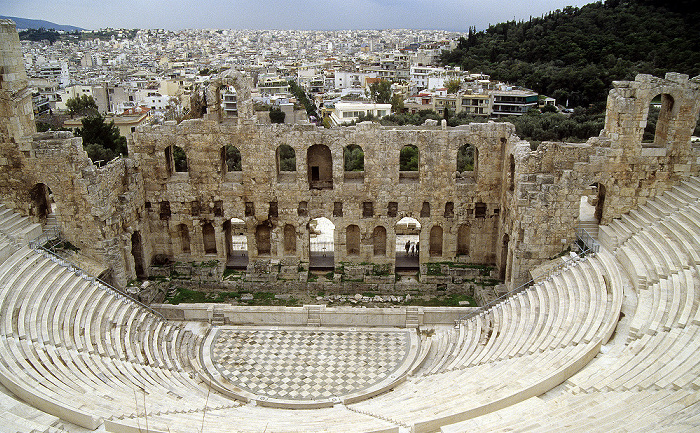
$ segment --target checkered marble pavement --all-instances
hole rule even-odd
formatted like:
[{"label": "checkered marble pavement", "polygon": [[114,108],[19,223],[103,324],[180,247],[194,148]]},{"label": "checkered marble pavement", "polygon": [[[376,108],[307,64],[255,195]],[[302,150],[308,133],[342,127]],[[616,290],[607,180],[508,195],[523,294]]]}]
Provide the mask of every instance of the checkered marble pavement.
[{"label": "checkered marble pavement", "polygon": [[217,372],[235,390],[242,390],[264,400],[270,399],[291,401],[313,401],[337,399],[372,388],[381,383],[394,381],[399,370],[406,370],[412,361],[408,356],[416,354],[415,341],[406,329],[380,329],[288,328],[222,327],[213,329],[214,337],[206,339],[211,343],[203,351],[209,351],[211,365]]}]

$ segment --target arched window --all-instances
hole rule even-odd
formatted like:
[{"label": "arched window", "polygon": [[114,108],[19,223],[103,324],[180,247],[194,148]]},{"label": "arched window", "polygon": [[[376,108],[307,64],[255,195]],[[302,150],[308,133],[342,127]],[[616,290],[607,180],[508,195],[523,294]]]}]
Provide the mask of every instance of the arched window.
[{"label": "arched window", "polygon": [[332,157],[330,150],[327,146],[318,144],[317,144],[310,147],[307,152],[308,179],[310,189],[333,189]]},{"label": "arched window", "polygon": [[257,226],[256,231],[256,239],[257,249],[258,255],[269,255],[271,252],[271,228],[269,224],[264,223]]},{"label": "arched window", "polygon": [[443,213],[444,218],[453,218],[454,216],[454,203],[450,201],[445,203],[444,214]]},{"label": "arched window", "polygon": [[221,148],[222,171],[224,174],[230,172],[240,172],[242,169],[241,155],[239,149],[232,145],[227,145]]},{"label": "arched window", "polygon": [[296,158],[295,151],[290,145],[283,144],[278,147],[276,151],[277,165],[278,172],[296,172]]},{"label": "arched window", "polygon": [[188,254],[191,252],[190,245],[190,241],[189,230],[186,224],[178,224],[178,236],[180,240],[181,250],[182,254]]},{"label": "arched window", "polygon": [[351,172],[364,171],[364,153],[361,147],[355,144],[351,144],[344,148],[344,171]]},{"label": "arched window", "polygon": [[642,139],[643,146],[648,147],[663,147],[667,144],[668,136],[669,124],[677,111],[674,106],[674,98],[668,94],[661,94],[653,98],[648,109],[647,120]]},{"label": "arched window", "polygon": [[346,229],[346,250],[348,255],[359,255],[360,251],[360,228],[356,225],[349,225]]},{"label": "arched window", "polygon": [[373,247],[374,253],[373,251],[374,256],[386,256],[386,229],[382,226],[378,226],[374,229],[372,238],[373,242]]},{"label": "arched window", "polygon": [[181,147],[177,146],[173,146],[172,155],[174,162],[174,168],[175,172],[188,172],[188,162],[185,151]]},{"label": "arched window", "polygon": [[457,156],[457,172],[470,172],[474,170],[474,147],[470,144],[464,144],[459,148]]},{"label": "arched window", "polygon": [[285,254],[291,255],[296,253],[296,230],[293,225],[287,223],[284,227],[284,248]]},{"label": "arched window", "polygon": [[217,252],[215,230],[211,223],[206,223],[202,225],[203,243],[205,254],[216,254]]},{"label": "arched window", "polygon": [[438,257],[442,256],[443,232],[442,228],[436,225],[432,227],[430,231],[429,246],[429,253],[431,257]]}]

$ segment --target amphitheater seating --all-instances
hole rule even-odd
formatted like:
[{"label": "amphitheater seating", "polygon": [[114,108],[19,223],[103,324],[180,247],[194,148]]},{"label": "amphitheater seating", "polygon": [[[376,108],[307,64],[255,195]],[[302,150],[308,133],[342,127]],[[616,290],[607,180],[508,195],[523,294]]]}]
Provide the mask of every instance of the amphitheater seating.
[{"label": "amphitheater seating", "polygon": [[[601,252],[582,258],[575,258],[546,278],[454,327],[436,327],[433,334],[421,335],[421,350],[410,377],[391,391],[366,400],[325,409],[283,410],[261,407],[232,400],[205,386],[199,352],[203,337],[183,324],[168,322],[116,292],[23,245],[27,238],[27,221],[0,206],[0,382],[8,391],[0,394],[0,422],[17,431],[58,431],[64,420],[91,429],[101,426],[111,432],[139,432],[147,421],[151,432],[230,431],[234,419],[236,431],[357,431],[396,432],[405,428],[416,432],[509,431],[687,431],[687,427],[700,425],[700,362],[695,355],[700,349],[700,181],[693,177],[600,229]],[[11,392],[31,404],[12,399]]]}]

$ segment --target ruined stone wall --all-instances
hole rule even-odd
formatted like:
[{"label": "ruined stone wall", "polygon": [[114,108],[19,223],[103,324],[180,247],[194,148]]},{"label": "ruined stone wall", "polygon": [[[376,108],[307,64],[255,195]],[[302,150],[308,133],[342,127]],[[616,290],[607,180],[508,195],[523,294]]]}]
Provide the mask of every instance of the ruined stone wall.
[{"label": "ruined stone wall", "polygon": [[32,100],[24,65],[19,39],[14,22],[7,20],[0,20],[0,168],[4,175],[0,177],[0,200],[22,212],[22,207],[15,207],[15,204],[27,199],[23,194],[23,174],[25,170],[22,164],[22,155],[17,145],[21,138],[36,132],[33,114]]},{"label": "ruined stone wall", "polygon": [[[700,172],[698,148],[692,146],[690,140],[700,109],[700,81],[697,77],[692,80],[681,74],[670,73],[663,79],[640,74],[634,82],[616,82],[608,98],[605,127],[600,136],[589,139],[586,144],[543,143],[533,152],[523,145],[514,150],[516,163],[514,193],[505,200],[513,213],[506,223],[511,229],[511,239],[517,239],[517,243],[512,246],[513,274],[510,280],[519,283],[529,280],[527,271],[557,254],[573,240],[578,222],[579,200],[589,186],[595,184],[602,186],[605,198],[599,223],[606,224],[649,199],[662,193],[685,176],[696,175]],[[663,107],[656,128],[656,140],[652,143],[642,143],[642,134],[646,126],[650,103],[657,95],[669,95],[665,116]]]},{"label": "ruined stone wall", "polygon": [[[177,260],[226,259],[224,223],[234,217],[245,221],[250,260],[279,260],[291,267],[309,260],[309,222],[316,217],[327,217],[335,226],[335,262],[394,263],[395,224],[406,215],[420,221],[421,262],[457,260],[457,232],[460,224],[470,225],[470,255],[461,259],[476,263],[491,263],[495,260],[494,245],[500,218],[501,169],[505,146],[514,131],[513,125],[498,123],[478,124],[457,128],[426,127],[384,128],[372,123],[345,128],[326,129],[308,125],[263,125],[250,126],[191,119],[183,123],[141,128],[136,131],[130,154],[142,168],[146,204],[154,252],[173,256]],[[456,170],[458,148],[466,143],[475,146],[478,154],[478,166],[471,178],[458,182]],[[331,177],[316,190],[307,159],[314,161],[319,146],[328,150],[331,158],[319,174],[332,173]],[[361,145],[365,156],[365,171],[360,173],[344,171],[343,150],[348,145]],[[418,173],[399,173],[400,148],[407,145],[417,146],[420,156],[420,167]],[[242,172],[225,172],[220,149],[230,143],[241,151]],[[296,153],[296,172],[278,171],[277,150],[280,145],[290,145]],[[188,172],[173,172],[166,149],[177,145],[187,154]],[[269,254],[259,255],[256,243],[256,229],[263,224],[271,227],[271,246]],[[212,223],[216,233],[216,255],[204,253],[202,227],[206,223]],[[346,254],[346,232],[351,224],[360,228],[360,249],[358,254]],[[443,229],[442,255],[429,256],[430,232],[434,225]],[[386,230],[386,255],[374,255],[373,232],[379,226]],[[296,231],[296,253],[285,253],[283,240],[285,224],[291,224]],[[176,228],[181,224],[187,225],[190,239],[190,254],[183,253]],[[475,215],[476,203],[483,203],[484,215]],[[168,208],[170,213],[166,216],[161,210]]]}]

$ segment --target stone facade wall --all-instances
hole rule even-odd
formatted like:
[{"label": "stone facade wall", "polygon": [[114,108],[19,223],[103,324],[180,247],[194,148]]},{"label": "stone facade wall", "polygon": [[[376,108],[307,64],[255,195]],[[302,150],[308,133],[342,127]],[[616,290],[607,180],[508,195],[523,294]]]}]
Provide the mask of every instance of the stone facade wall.
[{"label": "stone facade wall", "polygon": [[[63,232],[70,241],[110,269],[118,286],[139,275],[145,276],[154,256],[165,256],[180,262],[227,262],[229,248],[227,221],[234,217],[244,220],[251,274],[279,263],[281,274],[305,273],[309,262],[310,220],[326,216],[334,225],[334,263],[395,263],[396,222],[408,215],[421,223],[419,262],[465,262],[496,265],[509,286],[527,281],[529,270],[565,249],[575,238],[580,197],[595,183],[605,193],[600,221],[604,224],[660,193],[685,176],[700,172],[700,151],[689,142],[700,108],[700,79],[669,72],[664,79],[641,75],[631,82],[616,82],[609,95],[604,131],[584,144],[543,143],[535,150],[515,136],[512,124],[490,122],[464,126],[382,127],[373,123],[329,129],[308,125],[257,125],[249,98],[251,80],[237,73],[223,73],[208,89],[210,105],[205,119],[137,128],[129,145],[129,157],[116,160],[98,169],[82,149],[81,140],[64,133],[35,134],[31,102],[16,31],[11,21],[0,21],[0,193],[3,202],[28,215],[36,211],[29,192],[41,182],[51,190]],[[232,121],[222,121],[219,111],[220,87],[237,86],[239,117]],[[641,143],[651,100],[661,94],[662,108],[654,144]],[[364,172],[344,172],[344,147],[351,145],[361,146],[365,156]],[[414,145],[420,153],[419,172],[399,172],[400,148]],[[457,173],[457,152],[462,145],[472,145],[476,157],[474,172]],[[292,146],[296,156],[296,171],[280,173],[276,150],[282,145]],[[235,145],[241,153],[242,171],[228,173],[222,157],[223,146]],[[188,170],[180,173],[173,168],[175,145],[186,153]],[[375,230],[386,233],[386,253],[375,254]],[[358,227],[359,251],[348,253],[346,233],[356,231]],[[284,250],[284,227],[290,225],[295,235],[291,253]],[[442,235],[441,253],[430,255],[431,232]],[[460,227],[468,227],[468,239],[459,240]],[[458,255],[459,244],[468,244],[468,255]],[[204,235],[213,227],[213,236]],[[185,227],[189,243],[182,235]]]}]

